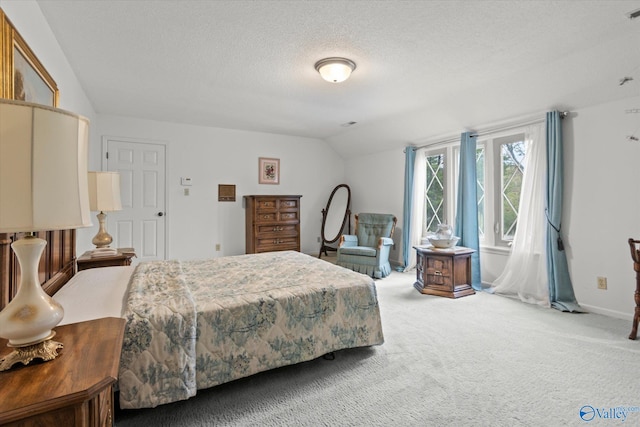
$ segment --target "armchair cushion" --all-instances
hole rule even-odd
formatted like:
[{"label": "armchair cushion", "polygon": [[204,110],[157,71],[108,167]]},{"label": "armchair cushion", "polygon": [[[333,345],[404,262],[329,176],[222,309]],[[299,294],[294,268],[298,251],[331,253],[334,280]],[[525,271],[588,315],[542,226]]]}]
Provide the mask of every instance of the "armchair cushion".
[{"label": "armchair cushion", "polygon": [[376,248],[359,246],[349,246],[345,247],[342,247],[340,253],[343,255],[352,255],[372,257],[375,258],[378,252]]}]

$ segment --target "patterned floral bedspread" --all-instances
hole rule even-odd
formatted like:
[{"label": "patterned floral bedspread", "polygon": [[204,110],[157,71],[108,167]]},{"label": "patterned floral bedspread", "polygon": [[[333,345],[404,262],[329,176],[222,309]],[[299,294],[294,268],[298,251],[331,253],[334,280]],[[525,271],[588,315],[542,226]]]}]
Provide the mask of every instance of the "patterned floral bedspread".
[{"label": "patterned floral bedspread", "polygon": [[122,408],[151,407],[195,396],[196,391],[274,368],[310,360],[336,350],[380,344],[384,342],[375,285],[371,278],[297,252],[288,251],[249,255],[232,256],[200,261],[160,261],[139,264],[131,278],[126,317],[127,323],[119,373],[120,404]]}]

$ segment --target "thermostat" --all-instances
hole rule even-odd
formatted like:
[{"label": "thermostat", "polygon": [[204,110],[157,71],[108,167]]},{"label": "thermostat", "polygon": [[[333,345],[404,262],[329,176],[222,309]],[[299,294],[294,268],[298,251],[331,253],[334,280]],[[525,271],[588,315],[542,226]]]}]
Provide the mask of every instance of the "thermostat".
[{"label": "thermostat", "polygon": [[187,177],[183,177],[182,179],[181,177],[181,185],[184,186],[190,186],[192,185],[192,181],[191,178]]}]

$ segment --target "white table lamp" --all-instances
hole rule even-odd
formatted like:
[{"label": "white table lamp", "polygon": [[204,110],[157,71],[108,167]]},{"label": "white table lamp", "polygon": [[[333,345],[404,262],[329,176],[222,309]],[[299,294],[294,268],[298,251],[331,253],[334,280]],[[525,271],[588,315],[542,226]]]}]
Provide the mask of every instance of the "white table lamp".
[{"label": "white table lamp", "polygon": [[105,212],[117,211],[122,210],[120,191],[120,175],[116,172],[105,172],[92,171],[88,173],[90,211],[99,211],[97,216],[99,223],[99,231],[91,242],[98,248],[107,248],[113,241],[112,236],[107,233],[105,222],[106,218]]},{"label": "white table lamp", "polygon": [[88,119],[62,110],[24,102],[0,99],[0,233],[27,232],[27,236],[14,242],[11,246],[17,257],[21,272],[17,294],[0,313],[0,337],[8,339],[10,347],[15,347],[15,351],[0,361],[0,370],[6,370],[19,361],[26,365],[33,359],[51,360],[57,356],[57,349],[63,345],[50,339],[55,335],[53,328],[63,319],[64,309],[52,298],[43,291],[38,276],[38,264],[47,241],[32,235],[38,231],[73,229],[91,225],[89,205],[87,175],[88,147]]}]

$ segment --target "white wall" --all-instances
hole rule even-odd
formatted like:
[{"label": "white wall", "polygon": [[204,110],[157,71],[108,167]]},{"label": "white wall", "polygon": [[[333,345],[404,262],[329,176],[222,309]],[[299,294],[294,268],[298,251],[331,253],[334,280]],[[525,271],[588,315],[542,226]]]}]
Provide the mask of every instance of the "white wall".
[{"label": "white wall", "polygon": [[[589,311],[630,319],[634,308],[635,277],[627,241],[630,237],[640,239],[640,194],[637,185],[640,168],[640,143],[627,141],[626,136],[634,133],[640,137],[640,114],[625,114],[625,110],[640,107],[640,96],[621,101],[573,111],[571,117],[564,121],[565,191],[563,234],[574,290],[578,302]],[[377,210],[396,213],[399,219],[398,227],[402,230],[403,183],[404,155],[400,149],[346,160],[346,178],[352,187],[355,212],[369,210]],[[483,252],[481,256],[483,282],[491,282],[501,273],[506,260],[497,251]],[[402,257],[401,235],[395,235],[396,250],[392,255],[393,261],[399,262]],[[608,277],[608,290],[597,290],[597,276]]]},{"label": "white wall", "polygon": [[[168,258],[192,259],[245,253],[245,228],[242,196],[250,194],[298,194],[303,196],[301,200],[301,251],[317,255],[320,245],[316,239],[320,236],[321,214],[334,187],[342,182],[344,177],[344,162],[327,143],[315,139],[159,122],[137,119],[100,115],[93,130],[95,134],[164,142],[167,146],[167,219],[168,223],[167,248]],[[280,158],[280,185],[258,184],[258,157]],[[217,202],[218,184],[236,184],[236,202]],[[101,145],[93,145],[90,153],[91,163],[100,169]],[[185,196],[180,181],[180,177],[192,177],[191,195]],[[214,251],[217,243],[221,245],[221,252]]]},{"label": "white wall", "polygon": [[[345,182],[350,186],[352,198],[351,207],[352,214],[365,212],[394,214],[398,220],[393,238],[395,243],[389,256],[392,266],[402,264],[402,241],[404,190],[404,167],[405,157],[402,149],[371,154],[349,159],[346,162],[346,177]],[[352,217],[352,228],[355,222]]]},{"label": "white wall", "polygon": [[[593,310],[618,317],[631,318],[635,305],[633,299],[635,287],[635,277],[628,242],[629,238],[640,239],[640,192],[638,188],[640,165],[640,143],[626,140],[626,136],[633,134],[640,136],[640,114],[625,114],[625,110],[640,108],[640,96],[625,100],[578,110],[565,126],[566,179],[568,188],[565,197],[565,220],[563,227],[568,237],[566,245],[571,274],[577,299],[582,305]],[[608,291],[597,289],[597,276],[608,277]]]}]

